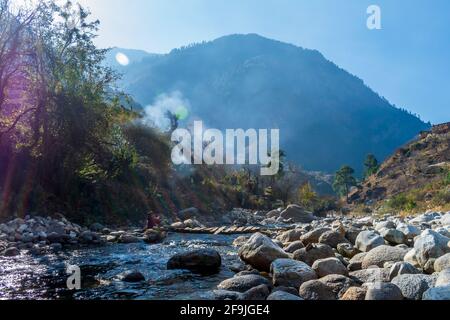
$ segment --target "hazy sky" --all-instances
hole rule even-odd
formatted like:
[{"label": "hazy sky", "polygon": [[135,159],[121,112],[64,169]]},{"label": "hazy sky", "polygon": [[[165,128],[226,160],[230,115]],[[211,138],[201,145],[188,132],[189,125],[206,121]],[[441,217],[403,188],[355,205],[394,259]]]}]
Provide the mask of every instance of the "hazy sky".
[{"label": "hazy sky", "polygon": [[[156,53],[165,53],[174,48],[195,42],[214,39],[221,36],[236,33],[256,33],[271,38],[318,50],[327,58],[341,67],[363,79],[370,87],[393,103],[419,114],[425,120],[434,123],[450,121],[450,1],[446,0],[300,0],[81,0],[102,23],[98,44],[103,47],[119,46],[124,48],[141,49]],[[382,12],[382,30],[370,30],[366,27],[367,7],[372,4],[380,5]]]}]

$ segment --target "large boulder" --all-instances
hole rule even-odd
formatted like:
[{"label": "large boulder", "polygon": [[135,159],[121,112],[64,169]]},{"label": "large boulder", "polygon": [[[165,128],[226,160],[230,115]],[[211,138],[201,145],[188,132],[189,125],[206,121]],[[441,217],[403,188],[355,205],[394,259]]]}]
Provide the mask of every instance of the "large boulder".
[{"label": "large boulder", "polygon": [[352,258],[357,254],[359,253],[359,250],[355,248],[352,244],[348,243],[340,243],[339,245],[338,243],[337,249],[338,253],[342,255],[343,257],[351,259]]},{"label": "large boulder", "polygon": [[450,284],[449,286],[441,287],[437,287],[428,289],[423,295],[423,300],[443,301],[447,301],[450,300]]},{"label": "large boulder", "polygon": [[450,284],[450,269],[446,269],[441,272],[440,272],[438,277],[437,278],[435,285],[439,287],[442,286],[449,286]]},{"label": "large boulder", "polygon": [[305,300],[336,300],[336,295],[333,290],[333,288],[328,286],[324,283],[318,280],[313,280],[305,282],[301,286],[299,292],[301,298]]},{"label": "large boulder", "polygon": [[380,235],[387,241],[392,244],[396,245],[403,244],[406,242],[406,238],[405,234],[398,230],[394,229],[384,229],[380,230]]},{"label": "large boulder", "polygon": [[290,300],[295,301],[304,300],[298,296],[292,294],[287,292],[281,291],[274,291],[276,292],[272,292],[267,299],[267,301],[288,301]]},{"label": "large boulder", "polygon": [[421,274],[405,274],[395,277],[392,281],[392,283],[398,286],[402,292],[404,297],[409,300],[421,300],[424,293],[430,288],[434,287],[436,280],[433,276]]},{"label": "large boulder", "polygon": [[421,271],[408,262],[396,262],[396,263],[392,265],[389,274],[389,280],[393,280],[396,277],[400,275],[407,274],[419,274],[422,272]]},{"label": "large boulder", "polygon": [[434,268],[435,272],[440,272],[446,269],[450,268],[450,253],[448,253],[438,258],[434,263]]},{"label": "large boulder", "polygon": [[319,239],[319,243],[326,244],[333,248],[337,248],[338,245],[344,243],[349,243],[349,242],[341,232],[337,231],[327,231],[321,235]]},{"label": "large boulder", "polygon": [[342,275],[328,275],[318,280],[321,282],[331,289],[335,295],[336,299],[340,299],[350,287],[358,286],[359,284],[358,282],[353,279],[350,278]]},{"label": "large boulder", "polygon": [[356,248],[363,252],[368,252],[377,247],[385,244],[384,240],[379,234],[374,231],[362,231],[358,236],[355,244]]},{"label": "large boulder", "polygon": [[383,267],[386,262],[394,262],[403,261],[405,256],[408,251],[402,248],[382,245],[373,249],[367,253],[362,262],[362,269],[366,269],[372,266]]},{"label": "large boulder", "polygon": [[450,239],[432,230],[427,229],[417,238],[414,245],[414,249],[413,254],[415,259],[420,266],[424,267],[430,259],[436,259],[450,252],[450,248],[448,245]]},{"label": "large boulder", "polygon": [[348,271],[347,269],[341,261],[337,258],[328,258],[324,259],[316,260],[313,265],[312,268],[317,274],[319,278],[326,277],[324,276],[335,274],[347,276],[348,275]]},{"label": "large boulder", "polygon": [[441,217],[440,221],[443,226],[450,226],[450,212],[449,212],[442,216],[442,219]]},{"label": "large boulder", "polygon": [[268,237],[260,233],[256,233],[241,247],[239,251],[239,255],[242,260],[248,264],[261,271],[270,271],[270,267],[273,261],[278,259],[282,259],[289,258],[289,255],[284,251]]},{"label": "large boulder", "polygon": [[421,231],[418,227],[404,223],[402,223],[398,225],[396,229],[397,230],[401,232],[405,235],[406,239],[413,239],[417,236],[420,235]]},{"label": "large boulder", "polygon": [[305,210],[301,207],[297,205],[290,205],[285,210],[281,212],[280,217],[286,220],[291,220],[296,223],[310,223],[316,219],[312,213]]},{"label": "large boulder", "polygon": [[354,271],[361,270],[362,268],[362,262],[364,258],[367,254],[366,252],[362,252],[357,254],[350,259],[348,267],[349,271]]},{"label": "large boulder", "polygon": [[202,249],[178,254],[174,256],[168,261],[167,266],[168,269],[184,269],[189,270],[194,272],[203,273],[209,274],[216,273],[220,270],[221,264],[221,258],[220,254],[216,251],[211,249]]},{"label": "large boulder", "polygon": [[395,284],[384,282],[375,282],[377,283],[372,283],[368,285],[367,291],[366,295],[365,300],[403,300],[402,292]]},{"label": "large boulder", "polygon": [[312,280],[317,278],[316,273],[309,266],[302,262],[290,259],[277,259],[272,263],[271,268],[271,272],[273,276],[273,285],[278,286],[295,287],[297,288],[301,286],[301,284],[307,281]]},{"label": "large boulder", "polygon": [[270,290],[268,286],[264,284],[257,286],[250,289],[241,295],[240,300],[249,301],[263,301],[267,299],[270,294]]},{"label": "large boulder", "polygon": [[303,233],[303,231],[298,229],[295,229],[291,230],[284,232],[276,238],[276,239],[280,241],[284,244],[290,243],[295,241],[299,241],[301,236]]},{"label": "large boulder", "polygon": [[158,230],[148,229],[150,230],[146,230],[144,234],[144,242],[151,244],[159,243],[163,241],[166,237],[167,236],[166,233]]},{"label": "large boulder", "polygon": [[358,287],[350,287],[345,293],[341,299],[341,300],[348,301],[360,301],[365,300],[367,290],[366,288]]},{"label": "large boulder", "polygon": [[270,284],[269,280],[259,275],[246,275],[244,276],[240,276],[228,279],[222,282],[218,285],[218,289],[221,290],[233,291],[237,292],[244,293],[253,288],[261,285],[265,285],[269,286]]},{"label": "large boulder", "polygon": [[294,252],[303,248],[305,247],[301,241],[294,241],[284,248],[285,251],[289,253],[294,253]]},{"label": "large boulder", "polygon": [[294,260],[303,261],[311,267],[316,260],[323,259],[335,256],[333,249],[329,246],[324,244],[311,244],[306,247],[301,249],[294,252],[293,256]]},{"label": "large boulder", "polygon": [[375,225],[375,230],[377,231],[381,231],[383,229],[395,229],[396,227],[395,223],[392,221],[382,221],[384,222],[380,222]]},{"label": "large boulder", "polygon": [[387,282],[390,282],[389,275],[390,270],[386,268],[374,268],[372,269],[366,269],[355,271],[350,273],[350,278],[351,278],[361,283]]},{"label": "large boulder", "polygon": [[300,239],[305,246],[306,246],[309,244],[318,243],[321,236],[326,232],[332,230],[329,228],[318,228],[313,230],[312,230],[303,235],[302,235]]}]

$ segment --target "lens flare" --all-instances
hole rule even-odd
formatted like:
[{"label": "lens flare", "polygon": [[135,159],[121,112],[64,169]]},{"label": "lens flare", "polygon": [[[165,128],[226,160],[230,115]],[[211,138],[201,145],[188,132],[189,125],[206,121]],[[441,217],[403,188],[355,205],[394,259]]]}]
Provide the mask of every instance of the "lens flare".
[{"label": "lens flare", "polygon": [[129,58],[124,53],[120,52],[118,53],[117,53],[115,57],[117,62],[121,65],[124,66],[128,66],[130,62]]},{"label": "lens flare", "polygon": [[188,118],[189,113],[188,109],[184,106],[180,106],[176,109],[175,116],[176,116],[178,120],[184,120]]}]

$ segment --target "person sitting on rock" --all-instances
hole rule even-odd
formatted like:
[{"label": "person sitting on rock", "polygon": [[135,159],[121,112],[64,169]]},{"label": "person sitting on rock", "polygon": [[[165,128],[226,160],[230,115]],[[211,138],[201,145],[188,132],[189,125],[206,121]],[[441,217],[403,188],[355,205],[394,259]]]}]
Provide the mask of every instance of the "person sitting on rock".
[{"label": "person sitting on rock", "polygon": [[150,211],[148,215],[147,222],[147,229],[153,229],[159,227],[159,226],[161,222],[160,216],[155,214],[153,211]]}]

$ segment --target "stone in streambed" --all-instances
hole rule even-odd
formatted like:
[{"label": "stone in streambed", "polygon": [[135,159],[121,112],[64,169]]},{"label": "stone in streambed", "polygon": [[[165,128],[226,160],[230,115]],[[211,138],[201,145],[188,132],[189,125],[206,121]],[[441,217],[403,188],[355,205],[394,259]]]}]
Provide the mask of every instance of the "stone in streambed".
[{"label": "stone in streambed", "polygon": [[220,254],[216,251],[211,249],[201,249],[197,250],[178,254],[174,256],[168,261],[167,266],[168,269],[184,269],[189,270],[195,272],[202,273],[211,274],[219,272],[221,265],[221,258]]}]

